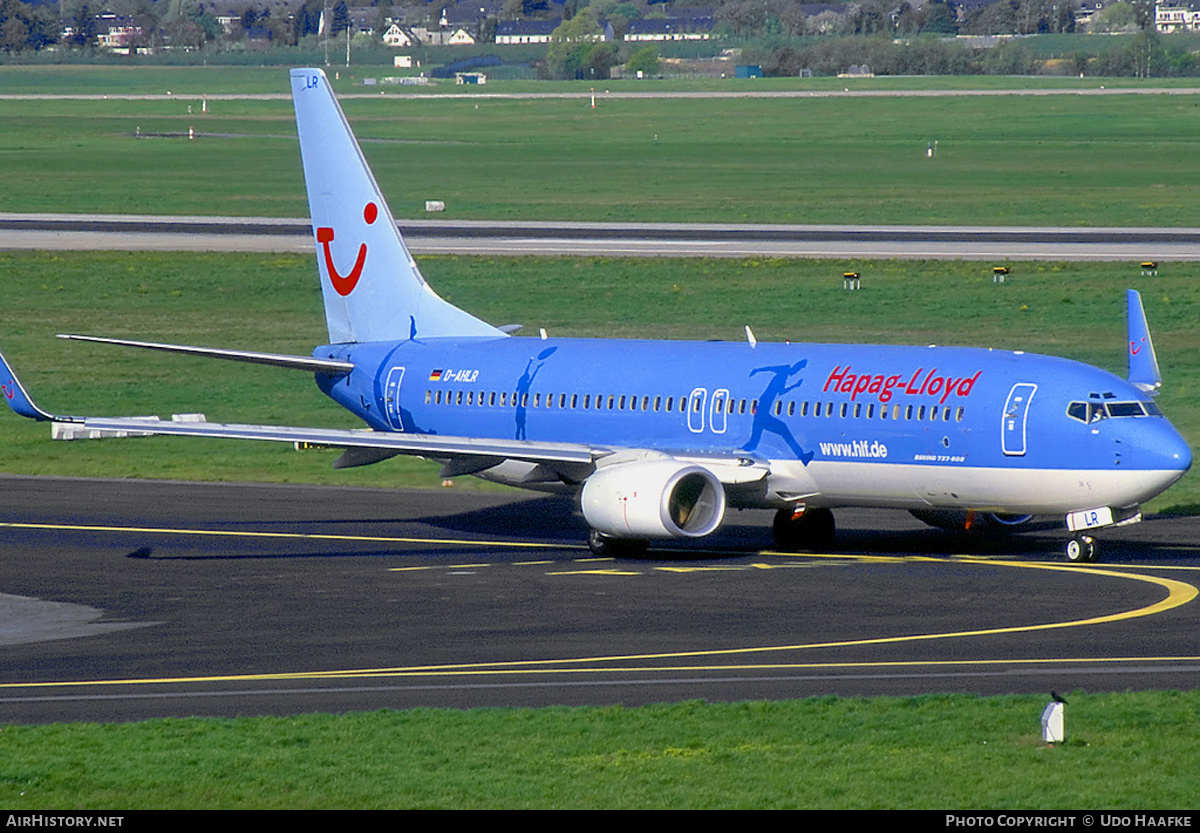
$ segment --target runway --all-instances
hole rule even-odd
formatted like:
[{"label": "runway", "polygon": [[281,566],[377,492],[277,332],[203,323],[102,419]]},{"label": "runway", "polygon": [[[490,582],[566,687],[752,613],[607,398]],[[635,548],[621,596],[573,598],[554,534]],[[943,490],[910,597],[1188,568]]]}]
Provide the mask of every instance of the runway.
[{"label": "runway", "polygon": [[[415,254],[534,255],[672,257],[780,257],[1104,261],[1193,260],[1200,256],[1200,229],[922,226],[863,226],[728,224],[508,222],[424,219],[399,221],[398,225]],[[311,252],[314,245],[308,219],[122,215],[0,214],[0,250],[25,249],[70,250]]]},{"label": "runway", "polygon": [[1103,534],[1100,565],[1066,565],[1060,554],[1063,532],[1049,528],[998,540],[968,539],[927,529],[902,512],[841,511],[836,553],[788,555],[770,551],[769,513],[739,512],[702,549],[663,545],[640,560],[595,560],[583,545],[585,526],[569,500],[457,489],[399,491],[317,487],[4,477],[0,543],[5,571],[0,593],[0,722],[115,721],[177,715],[287,714],[410,707],[638,703],[700,699],[717,701],[958,691],[985,693],[1184,688],[1200,685],[1197,520],[1164,518]]}]

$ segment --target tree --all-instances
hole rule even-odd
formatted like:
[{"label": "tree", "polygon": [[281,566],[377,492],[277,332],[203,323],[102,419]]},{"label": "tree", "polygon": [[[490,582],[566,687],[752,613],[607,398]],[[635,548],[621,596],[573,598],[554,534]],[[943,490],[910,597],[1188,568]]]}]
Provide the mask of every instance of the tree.
[{"label": "tree", "polygon": [[656,75],[659,70],[658,51],[656,46],[648,45],[637,50],[631,54],[625,65],[625,73],[630,74],[635,74],[640,71],[645,75]]},{"label": "tree", "polygon": [[1130,0],[1134,13],[1135,22],[1138,28],[1144,31],[1153,31],[1155,27],[1156,9],[1156,0]]},{"label": "tree", "polygon": [[348,7],[346,0],[338,0],[332,11],[332,23],[329,33],[331,36],[345,32],[350,27],[351,23]]},{"label": "tree", "polygon": [[570,78],[581,77],[586,64],[592,70],[597,65],[589,63],[592,46],[600,39],[602,32],[594,15],[589,9],[584,9],[569,20],[563,22],[551,33],[546,62],[548,73],[553,78]]},{"label": "tree", "polygon": [[935,1],[928,3],[924,10],[925,14],[919,29],[920,33],[949,34],[956,34],[957,26],[953,12],[947,4]]},{"label": "tree", "polygon": [[20,52],[28,47],[29,29],[25,22],[19,16],[7,16],[0,25],[0,49],[7,52]]},{"label": "tree", "polygon": [[1136,30],[1137,26],[1133,6],[1126,2],[1117,2],[1105,8],[1094,16],[1090,25],[1090,31],[1096,33],[1111,33],[1128,32]]}]

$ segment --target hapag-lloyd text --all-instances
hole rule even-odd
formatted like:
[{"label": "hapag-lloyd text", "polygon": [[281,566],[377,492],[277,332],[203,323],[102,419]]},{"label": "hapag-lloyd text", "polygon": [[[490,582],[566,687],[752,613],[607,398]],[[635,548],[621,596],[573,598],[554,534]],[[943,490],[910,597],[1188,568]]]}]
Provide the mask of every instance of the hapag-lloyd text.
[{"label": "hapag-lloyd text", "polygon": [[917,396],[927,396],[935,398],[939,404],[944,404],[951,395],[962,397],[969,396],[982,371],[976,371],[972,377],[957,377],[938,374],[937,367],[925,373],[923,368],[919,368],[906,380],[900,373],[892,376],[851,373],[851,364],[844,367],[838,365],[830,374],[822,390],[826,392],[849,393],[853,402],[859,394],[876,395],[880,402],[888,402],[896,392]]}]

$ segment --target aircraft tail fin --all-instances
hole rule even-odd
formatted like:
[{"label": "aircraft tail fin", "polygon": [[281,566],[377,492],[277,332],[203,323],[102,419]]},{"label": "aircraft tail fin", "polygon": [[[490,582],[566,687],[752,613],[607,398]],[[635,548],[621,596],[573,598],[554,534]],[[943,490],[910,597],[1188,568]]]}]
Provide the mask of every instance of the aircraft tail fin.
[{"label": "aircraft tail fin", "polygon": [[1128,349],[1128,381],[1145,392],[1154,393],[1161,387],[1162,381],[1156,356],[1139,293],[1132,289],[1127,291]]},{"label": "aircraft tail fin", "polygon": [[400,341],[411,338],[492,336],[501,337],[506,334],[440,298],[426,283],[405,243],[323,71],[315,68],[291,69],[291,83],[330,342]]}]

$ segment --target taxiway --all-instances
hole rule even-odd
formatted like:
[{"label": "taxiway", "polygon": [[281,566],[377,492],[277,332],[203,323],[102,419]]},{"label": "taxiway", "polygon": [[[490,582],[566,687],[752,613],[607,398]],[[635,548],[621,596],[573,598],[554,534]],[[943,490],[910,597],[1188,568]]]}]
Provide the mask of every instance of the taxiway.
[{"label": "taxiway", "polygon": [[767,513],[738,512],[702,550],[666,545],[635,561],[595,560],[583,545],[585,526],[569,500],[451,489],[433,491],[4,477],[0,547],[5,569],[0,591],[0,722],[107,721],[178,715],[286,714],[395,707],[643,703],[699,698],[715,701],[956,691],[985,693],[1184,688],[1200,686],[1200,660],[1193,637],[1200,622],[1198,520],[1159,518],[1105,535],[1102,564],[1069,566],[1059,556],[1062,533],[1049,527],[998,541],[964,538],[925,528],[901,512],[843,511],[837,553],[789,555],[771,551]]}]

